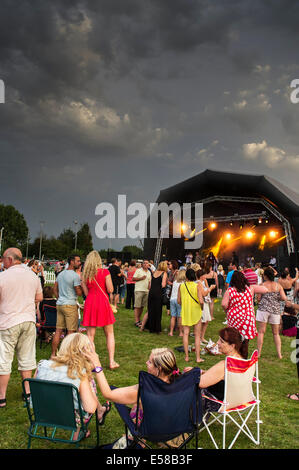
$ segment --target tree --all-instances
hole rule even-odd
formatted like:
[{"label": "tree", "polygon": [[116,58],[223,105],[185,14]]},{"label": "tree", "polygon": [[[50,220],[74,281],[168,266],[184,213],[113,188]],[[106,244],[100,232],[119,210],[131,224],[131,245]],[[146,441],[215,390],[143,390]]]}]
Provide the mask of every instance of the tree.
[{"label": "tree", "polygon": [[[53,236],[49,238],[45,235],[43,235],[42,244],[42,248],[41,252],[42,256],[46,259],[55,259],[59,260],[66,259],[70,253],[68,248],[61,240],[57,239]],[[33,257],[38,258],[39,252],[40,243],[40,239],[41,238],[37,237],[32,244],[29,245],[28,253],[29,257]]]},{"label": "tree", "polygon": [[93,250],[93,246],[92,237],[89,226],[87,223],[83,223],[85,224],[82,224],[77,234],[77,251],[86,256],[89,252]]},{"label": "tree", "polygon": [[64,244],[69,254],[74,251],[75,245],[75,235],[74,231],[69,228],[68,229],[64,229],[62,233],[58,236],[58,240]]},{"label": "tree", "polygon": [[140,248],[134,245],[130,245],[128,246],[124,246],[122,250],[124,252],[130,252],[131,254],[132,259],[136,259],[143,258],[143,250]]},{"label": "tree", "polygon": [[2,253],[9,247],[16,247],[24,251],[26,244],[28,233],[28,227],[24,217],[14,206],[10,205],[4,205],[0,204],[0,231],[2,227],[4,228],[3,232]]}]

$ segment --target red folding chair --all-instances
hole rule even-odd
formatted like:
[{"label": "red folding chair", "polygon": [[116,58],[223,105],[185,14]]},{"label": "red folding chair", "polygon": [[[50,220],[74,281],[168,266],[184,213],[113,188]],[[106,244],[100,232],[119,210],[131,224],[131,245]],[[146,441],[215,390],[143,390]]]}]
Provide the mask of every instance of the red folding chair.
[{"label": "red folding chair", "polygon": [[[256,349],[249,360],[227,357],[225,361],[225,388],[223,401],[217,400],[204,395],[204,398],[218,403],[221,405],[218,411],[209,411],[204,414],[202,422],[202,428],[200,432],[207,430],[217,450],[218,446],[212,433],[210,428],[215,421],[223,427],[222,444],[222,448],[226,449],[226,427],[229,422],[233,422],[237,427],[237,432],[233,438],[228,448],[231,449],[242,431],[251,440],[258,446],[260,442],[260,425],[262,422],[260,419],[259,406],[260,402],[259,397],[258,360],[258,353]],[[256,410],[256,434],[256,439],[248,426],[248,421],[254,410]],[[253,382],[256,386],[256,396],[254,395],[252,387]]]}]

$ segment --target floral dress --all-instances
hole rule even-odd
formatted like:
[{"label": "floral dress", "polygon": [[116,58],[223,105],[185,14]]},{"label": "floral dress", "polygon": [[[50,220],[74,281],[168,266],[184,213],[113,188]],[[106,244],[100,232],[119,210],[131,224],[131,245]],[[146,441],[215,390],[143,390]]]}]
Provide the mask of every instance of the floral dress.
[{"label": "floral dress", "polygon": [[227,318],[228,326],[236,328],[245,339],[252,339],[257,336],[257,332],[255,319],[255,315],[252,295],[249,287],[247,285],[245,292],[238,292],[234,287],[228,288],[229,296],[229,302],[227,312]]}]

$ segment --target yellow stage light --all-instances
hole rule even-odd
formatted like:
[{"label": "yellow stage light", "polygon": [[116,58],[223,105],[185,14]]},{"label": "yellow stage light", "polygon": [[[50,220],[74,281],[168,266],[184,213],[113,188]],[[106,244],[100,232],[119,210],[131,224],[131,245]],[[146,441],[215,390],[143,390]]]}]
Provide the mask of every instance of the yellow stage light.
[{"label": "yellow stage light", "polygon": [[255,234],[253,234],[255,233],[251,231],[247,231],[246,234],[246,238],[250,240],[251,239],[253,238]]},{"label": "yellow stage light", "polygon": [[184,233],[186,231],[187,227],[187,225],[186,224],[182,224],[181,227],[181,229]]},{"label": "yellow stage light", "polygon": [[226,233],[225,236],[225,238],[227,241],[231,239],[232,236],[231,233]]},{"label": "yellow stage light", "polygon": [[269,232],[270,239],[271,238],[276,238],[277,234],[278,235],[276,231],[272,230]]},{"label": "yellow stage light", "polygon": [[212,230],[214,230],[217,226],[218,225],[214,222],[211,222],[209,225],[209,229]]}]

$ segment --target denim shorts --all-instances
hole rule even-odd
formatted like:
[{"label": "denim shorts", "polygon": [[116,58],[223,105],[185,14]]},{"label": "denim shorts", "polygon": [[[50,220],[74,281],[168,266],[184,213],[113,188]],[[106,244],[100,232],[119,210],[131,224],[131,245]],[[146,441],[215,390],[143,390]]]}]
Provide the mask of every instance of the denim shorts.
[{"label": "denim shorts", "polygon": [[171,300],[170,301],[170,312],[172,317],[177,317],[177,318],[181,317],[181,306],[182,305],[178,304],[177,300],[173,299]]}]

